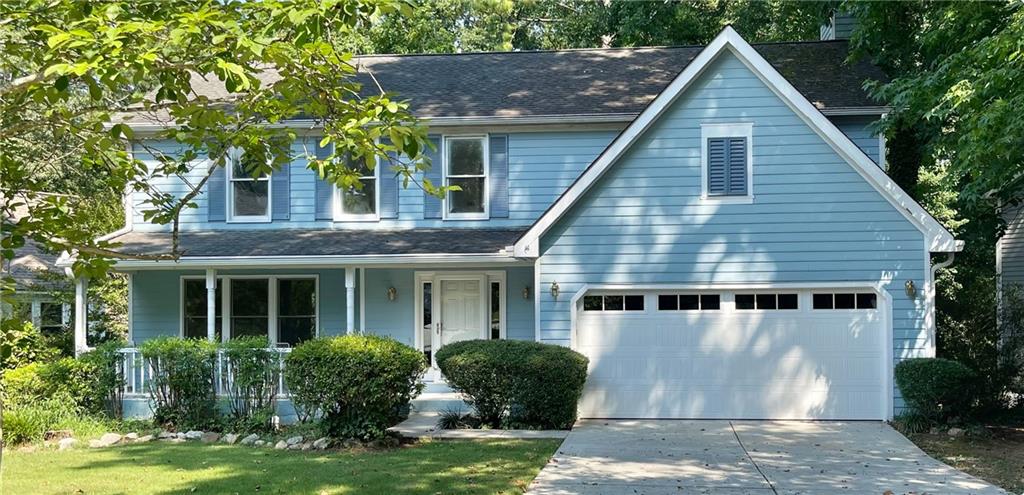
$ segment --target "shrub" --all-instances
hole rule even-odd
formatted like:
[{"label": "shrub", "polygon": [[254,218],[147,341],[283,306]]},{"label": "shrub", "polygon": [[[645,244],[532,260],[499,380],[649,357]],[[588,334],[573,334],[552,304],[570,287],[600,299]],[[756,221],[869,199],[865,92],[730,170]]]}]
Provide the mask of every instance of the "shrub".
[{"label": "shrub", "polygon": [[410,402],[423,388],[419,380],[427,367],[421,353],[390,338],[370,335],[348,335],[348,336],[314,339],[300,344],[287,356],[284,374],[293,402],[303,418],[318,417],[323,422],[324,428],[331,436],[342,438],[359,438],[367,440],[384,436],[388,427],[397,422]]},{"label": "shrub", "polygon": [[962,418],[968,416],[975,397],[972,387],[977,375],[974,371],[958,362],[940,358],[916,358],[900,362],[895,368],[895,379],[904,400],[913,413],[924,417],[932,421],[946,422],[953,418]]},{"label": "shrub", "polygon": [[230,364],[226,370],[231,414],[236,429],[241,431],[264,430],[269,426],[275,411],[276,397],[278,392],[279,364],[279,353],[268,350],[269,344],[268,339],[261,337],[241,337],[227,342],[223,347],[225,356]]},{"label": "shrub", "polygon": [[48,347],[42,335],[34,328],[30,322],[23,322],[15,318],[2,318],[0,322],[0,370],[13,369],[34,362],[44,362],[54,357],[56,351]]},{"label": "shrub", "polygon": [[88,420],[75,405],[60,397],[54,397],[28,403],[10,403],[3,413],[3,431],[5,444],[17,444],[42,440],[46,430],[68,429],[70,423]]},{"label": "shrub", "polygon": [[140,348],[144,361],[152,369],[152,376],[147,384],[154,407],[154,420],[159,424],[180,429],[206,429],[217,422],[214,383],[214,366],[216,345],[203,340],[164,337],[147,341]]},{"label": "shrub", "polygon": [[564,347],[533,342],[504,340],[473,340],[448,344],[436,353],[436,359],[439,367],[451,386],[463,394],[476,410],[481,422],[492,427],[516,427],[554,429],[568,429],[576,420],[577,406],[586,378],[588,360],[583,355]]},{"label": "shrub", "polygon": [[124,341],[112,340],[98,345],[91,351],[80,356],[79,360],[90,364],[93,368],[94,374],[92,393],[95,411],[104,411],[110,416],[116,418],[122,417],[122,398],[125,378],[123,374],[122,364],[123,356],[117,351],[127,345]]}]

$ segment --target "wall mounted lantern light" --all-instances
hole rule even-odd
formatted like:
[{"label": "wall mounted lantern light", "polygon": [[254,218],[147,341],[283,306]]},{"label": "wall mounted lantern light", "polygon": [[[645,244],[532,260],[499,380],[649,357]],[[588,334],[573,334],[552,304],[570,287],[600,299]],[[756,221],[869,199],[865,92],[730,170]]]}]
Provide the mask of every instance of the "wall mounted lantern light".
[{"label": "wall mounted lantern light", "polygon": [[550,289],[550,291],[552,298],[557,300],[559,293],[560,288],[557,282],[552,282]]},{"label": "wall mounted lantern light", "polygon": [[913,299],[915,298],[917,293],[917,289],[915,284],[913,280],[907,280],[905,283],[905,291],[908,298]]},{"label": "wall mounted lantern light", "polygon": [[531,287],[527,286],[523,288],[522,292],[522,296],[524,300],[529,300],[530,296],[530,288]]},{"label": "wall mounted lantern light", "polygon": [[389,287],[386,292],[388,300],[392,302],[396,300],[397,296],[397,289],[394,287]]}]

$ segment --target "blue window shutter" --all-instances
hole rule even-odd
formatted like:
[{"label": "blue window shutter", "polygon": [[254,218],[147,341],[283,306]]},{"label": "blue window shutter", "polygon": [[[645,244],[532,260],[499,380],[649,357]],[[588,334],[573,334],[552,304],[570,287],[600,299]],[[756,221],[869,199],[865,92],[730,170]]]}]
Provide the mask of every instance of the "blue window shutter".
[{"label": "blue window shutter", "polygon": [[726,139],[722,138],[713,138],[708,140],[707,145],[707,178],[708,182],[707,187],[708,196],[726,195],[728,190],[727,177],[727,162]]},{"label": "blue window shutter", "polygon": [[[430,136],[429,138],[436,148],[436,150],[426,149],[426,155],[431,159],[431,167],[424,172],[424,177],[430,180],[436,186],[441,186],[442,177],[441,168],[443,165],[441,157],[443,156],[442,139],[437,136]],[[442,201],[438,198],[425,192],[424,194],[423,217],[429,219],[442,218]]]},{"label": "blue window shutter", "polygon": [[489,167],[489,199],[491,203],[489,208],[491,218],[509,218],[508,171],[508,135],[491,135],[489,142],[489,152],[490,156]]},{"label": "blue window shutter", "polygon": [[[316,220],[333,220],[333,207],[332,203],[333,197],[333,188],[332,184],[318,176],[315,183],[315,216]],[[331,153],[331,145],[321,148],[317,142],[316,147],[316,157],[321,160],[327,158]]]},{"label": "blue window shutter", "polygon": [[208,222],[222,222],[226,221],[226,191],[227,183],[225,173],[225,168],[218,166],[212,174],[206,185],[208,194]]},{"label": "blue window shutter", "polygon": [[728,147],[727,151],[728,157],[728,195],[747,195],[747,159],[746,138],[730,138],[728,141]]},{"label": "blue window shutter", "polygon": [[[391,169],[391,162],[387,160],[381,160],[378,164],[378,168],[377,175],[379,183],[380,206],[379,217],[382,219],[398,219],[399,200],[398,196],[399,190],[398,178]],[[399,158],[398,154],[394,152],[389,152],[388,155],[392,161],[397,162]],[[391,142],[385,138],[383,141]]]},{"label": "blue window shutter", "polygon": [[272,188],[271,186],[272,216],[272,220],[288,220],[290,216],[290,172],[291,164],[289,163],[282,166],[280,170],[276,171],[271,174]]}]

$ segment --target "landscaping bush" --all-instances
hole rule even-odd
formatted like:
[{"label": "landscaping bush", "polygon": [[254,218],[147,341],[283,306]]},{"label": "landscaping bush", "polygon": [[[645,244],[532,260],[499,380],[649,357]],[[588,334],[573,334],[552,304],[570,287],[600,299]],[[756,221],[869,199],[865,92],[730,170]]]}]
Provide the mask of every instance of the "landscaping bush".
[{"label": "landscaping bush", "polygon": [[940,358],[916,358],[900,362],[895,368],[895,379],[904,400],[913,413],[924,417],[932,421],[946,422],[954,418],[964,418],[969,415],[976,395],[972,389],[976,376],[974,371],[958,362]]},{"label": "landscaping bush", "polygon": [[56,350],[47,347],[45,339],[30,322],[24,322],[14,318],[2,318],[0,322],[0,371],[20,367],[35,362],[44,362],[55,357]]},{"label": "landscaping bush", "polygon": [[565,347],[525,341],[499,340],[473,340],[448,344],[436,353],[436,360],[449,385],[463,394],[476,411],[480,420],[489,427],[568,429],[576,420],[577,406],[586,378],[588,361],[586,357]]},{"label": "landscaping bush", "polygon": [[95,411],[103,411],[112,418],[122,418],[122,400],[125,377],[123,376],[122,361],[124,357],[117,351],[126,346],[126,342],[118,340],[111,340],[98,345],[91,351],[81,355],[78,359],[92,366],[94,374],[92,384],[93,407]]},{"label": "landscaping bush", "polygon": [[3,372],[3,398],[5,404],[18,403],[29,403],[46,399],[46,385],[38,372],[43,365],[39,363],[32,363]]},{"label": "landscaping bush", "polygon": [[292,400],[303,419],[320,418],[329,435],[340,438],[357,438],[368,440],[384,436],[388,427],[397,422],[407,409],[410,401],[423,389],[419,380],[427,367],[421,353],[391,338],[368,335],[349,335],[338,337],[312,339],[300,344],[287,356],[284,373],[287,386],[292,395]]},{"label": "landscaping bush", "polygon": [[209,428],[217,423],[214,383],[214,373],[216,345],[203,340],[164,337],[146,341],[140,348],[145,364],[151,368],[152,376],[147,385],[154,407],[154,422],[180,430]]},{"label": "landscaping bush", "polygon": [[279,373],[279,353],[269,350],[269,341],[263,337],[244,337],[231,340],[223,345],[224,354],[230,364],[227,370],[228,380],[229,405],[234,428],[239,431],[265,430],[271,426],[271,419],[275,412]]}]

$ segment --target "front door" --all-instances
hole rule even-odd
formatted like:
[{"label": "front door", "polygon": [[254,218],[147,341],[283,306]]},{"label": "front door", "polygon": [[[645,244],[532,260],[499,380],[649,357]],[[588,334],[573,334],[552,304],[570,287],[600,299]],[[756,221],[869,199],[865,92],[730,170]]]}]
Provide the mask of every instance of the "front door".
[{"label": "front door", "polygon": [[432,349],[435,354],[437,350],[450,343],[466,340],[486,338],[487,318],[486,276],[437,276],[433,285],[439,289],[434,300],[435,312],[439,317],[435,325],[432,340]]}]

